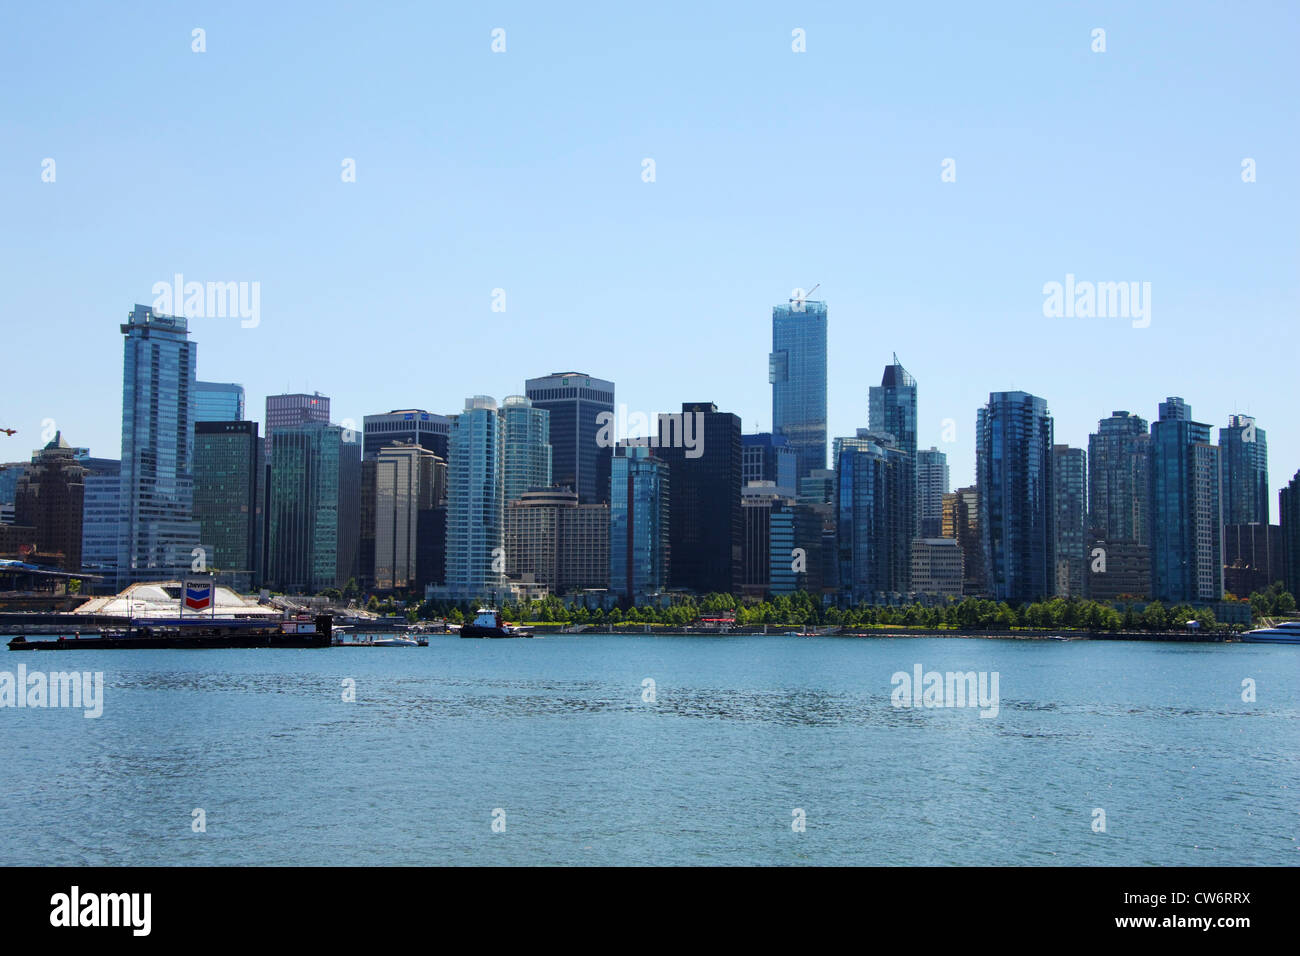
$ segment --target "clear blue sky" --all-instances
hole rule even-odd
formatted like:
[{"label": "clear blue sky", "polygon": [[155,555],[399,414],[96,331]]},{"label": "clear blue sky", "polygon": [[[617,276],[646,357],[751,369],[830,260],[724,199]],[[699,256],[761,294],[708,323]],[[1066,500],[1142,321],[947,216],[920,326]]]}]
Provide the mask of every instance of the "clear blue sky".
[{"label": "clear blue sky", "polygon": [[[1024,3],[1006,4],[739,3],[726,5],[404,4],[10,4],[0,36],[0,104],[5,390],[0,459],[25,459],[52,417],[72,443],[115,458],[119,451],[122,317],[177,271],[190,280],[261,282],[261,325],[242,329],[237,319],[194,319],[201,379],[242,382],[259,421],[266,393],[317,389],[332,396],[335,420],[411,405],[452,414],[469,394],[518,394],[526,377],[573,368],[615,380],[618,401],[650,413],[705,399],[741,415],[747,431],[770,428],[770,310],[796,287],[820,282],[830,315],[830,435],[866,425],[867,390],[895,351],[920,384],[920,442],[948,450],[954,486],[972,481],[974,415],[991,390],[1023,388],[1049,400],[1058,441],[1078,445],[1113,408],[1152,417],[1167,394],[1185,397],[1198,420],[1221,426],[1233,410],[1254,414],[1269,436],[1272,495],[1300,467],[1296,398],[1300,5],[1293,3]],[[1127,319],[1044,318],[1042,285],[1070,273],[1082,280],[1151,282],[1151,327],[1135,330]],[[206,29],[207,53],[191,52],[192,28]],[[356,159],[357,183],[340,182],[341,161]],[[940,182],[942,159],[956,159],[957,182]],[[506,29],[506,53],[490,52],[494,27]],[[1257,161],[1257,183],[1241,182],[1244,157]],[[791,52],[793,28],[806,30],[807,53]],[[957,420],[956,442],[942,444],[942,419]],[[1091,52],[1093,28],[1106,29],[1106,53]],[[641,181],[644,157],[656,160],[657,182]],[[55,183],[40,181],[45,157],[57,161]],[[490,311],[496,287],[506,289],[506,313]]]}]

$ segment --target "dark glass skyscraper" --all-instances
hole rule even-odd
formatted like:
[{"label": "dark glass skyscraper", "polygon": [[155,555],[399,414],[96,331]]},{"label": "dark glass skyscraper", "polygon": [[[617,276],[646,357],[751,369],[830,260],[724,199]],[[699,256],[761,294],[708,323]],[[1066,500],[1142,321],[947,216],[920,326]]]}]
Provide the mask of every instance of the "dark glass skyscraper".
[{"label": "dark glass skyscraper", "polygon": [[1221,465],[1222,520],[1224,525],[1268,524],[1270,512],[1266,435],[1264,429],[1257,427],[1253,418],[1235,414],[1230,416],[1228,426],[1219,428],[1219,442]]},{"label": "dark glass skyscraper", "polygon": [[567,372],[526,380],[525,394],[535,407],[550,412],[549,439],[552,451],[552,483],[568,487],[578,493],[580,503],[608,502],[611,458],[614,440],[603,443],[597,439],[602,433],[602,413],[614,416],[615,383],[577,372]]},{"label": "dark glass skyscraper", "polygon": [[697,448],[665,447],[663,437],[669,433],[663,422],[675,416],[662,415],[660,419],[660,446],[654,453],[669,464],[671,496],[669,509],[671,558],[670,587],[698,592],[740,594],[744,532],[741,499],[743,464],[741,422],[737,415],[719,412],[712,403],[682,403],[681,420],[691,416],[698,425],[691,425]]},{"label": "dark glass skyscraper", "polygon": [[119,588],[138,581],[177,579],[190,572],[200,540],[199,524],[192,519],[193,479],[194,389],[197,346],[189,340],[186,318],[155,314],[148,306],[136,305],[121,330],[125,337],[124,357],[119,545],[116,571]]},{"label": "dark glass skyscraper", "polygon": [[1280,516],[1282,569],[1287,590],[1294,596],[1300,595],[1300,471],[1297,471],[1291,481],[1279,491],[1279,510]]},{"label": "dark glass skyscraper", "polygon": [[263,450],[257,423],[251,421],[201,422],[195,424],[195,472],[194,517],[200,523],[203,539],[211,549],[206,559],[210,569],[217,569],[230,575],[226,580],[235,587],[246,589],[260,586],[263,524]]},{"label": "dark glass skyscraper", "polygon": [[1053,421],[1045,400],[1021,391],[991,393],[989,403],[978,411],[977,424],[977,482],[980,512],[979,519],[987,587],[994,600],[1013,602],[1035,601],[1052,595],[1055,588],[1055,535],[1053,445]]},{"label": "dark glass skyscraper", "polygon": [[790,299],[789,304],[774,307],[772,317],[772,351],[769,357],[769,381],[772,385],[773,409],[773,433],[785,437],[798,456],[798,478],[806,477],[814,470],[825,469],[827,450],[827,308],[825,302]]},{"label": "dark glass skyscraper", "polygon": [[1210,425],[1191,420],[1191,408],[1180,398],[1172,397],[1159,405],[1159,420],[1151,425],[1151,540],[1153,597],[1164,602],[1219,601],[1222,597],[1222,558],[1219,468],[1219,449],[1210,443]]},{"label": "dark glass skyscraper", "polygon": [[[341,547],[340,510],[343,428],[319,422],[309,422],[294,426],[281,426],[270,436],[273,443],[270,492],[268,584],[286,592],[311,594],[346,583],[346,578],[340,581]],[[359,443],[352,443],[356,451],[359,484]]]},{"label": "dark glass skyscraper", "polygon": [[891,436],[893,445],[905,455],[899,480],[904,489],[911,489],[909,500],[901,503],[904,510],[900,513],[901,527],[908,538],[915,537],[919,532],[918,491],[916,473],[918,404],[916,380],[899,364],[895,354],[893,364],[885,367],[880,386],[871,387],[869,391],[869,429],[874,433]]},{"label": "dark glass skyscraper", "polygon": [[376,458],[383,447],[394,442],[417,444],[435,454],[445,462],[448,454],[449,419],[442,415],[432,414],[422,409],[392,410],[387,414],[365,415],[363,421],[363,459],[370,460]]},{"label": "dark glass skyscraper", "polygon": [[892,443],[888,435],[862,429],[855,438],[836,438],[836,543],[839,589],[843,600],[850,604],[894,600],[910,590],[910,519],[915,513],[915,489],[908,455]]}]

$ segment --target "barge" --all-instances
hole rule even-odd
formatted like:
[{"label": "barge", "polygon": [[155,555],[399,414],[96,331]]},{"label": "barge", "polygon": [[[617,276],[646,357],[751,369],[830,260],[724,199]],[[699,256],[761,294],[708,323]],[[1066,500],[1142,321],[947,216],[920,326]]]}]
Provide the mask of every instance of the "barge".
[{"label": "barge", "polygon": [[10,651],[54,650],[153,649],[280,648],[310,648],[331,646],[332,618],[326,614],[312,618],[302,615],[296,618],[269,624],[265,621],[214,618],[200,619],[152,620],[147,624],[136,624],[119,631],[108,630],[96,635],[61,636],[56,639],[28,641],[24,635],[18,635],[8,642]]}]

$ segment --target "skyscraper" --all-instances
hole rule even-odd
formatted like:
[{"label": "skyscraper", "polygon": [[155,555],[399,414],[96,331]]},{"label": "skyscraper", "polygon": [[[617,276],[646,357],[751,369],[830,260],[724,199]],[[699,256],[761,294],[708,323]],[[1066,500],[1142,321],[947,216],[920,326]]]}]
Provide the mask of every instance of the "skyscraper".
[{"label": "skyscraper", "polygon": [[374,459],[382,447],[395,442],[416,444],[432,452],[445,462],[448,454],[448,439],[450,423],[447,417],[430,413],[422,409],[392,410],[385,414],[365,415],[363,421],[363,459]]},{"label": "skyscraper", "polygon": [[245,420],[245,392],[243,386],[235,383],[218,383],[202,381],[195,382],[195,422],[230,421]]},{"label": "skyscraper", "polygon": [[1265,430],[1256,426],[1255,418],[1235,414],[1230,416],[1228,426],[1219,428],[1219,444],[1221,464],[1221,476],[1222,520],[1224,525],[1268,524],[1270,513],[1269,488],[1267,468],[1267,447]]},{"label": "skyscraper", "polygon": [[1300,471],[1297,471],[1291,481],[1279,491],[1279,505],[1281,536],[1281,560],[1286,588],[1293,596],[1300,596]]},{"label": "skyscraper", "polygon": [[1020,603],[1051,597],[1055,588],[1055,535],[1053,446],[1053,421],[1045,400],[1021,391],[991,392],[988,404],[979,410],[977,421],[977,483],[980,509],[979,520],[988,590],[995,600]]},{"label": "skyscraper", "polygon": [[446,587],[454,598],[464,600],[490,596],[505,587],[503,448],[503,422],[494,399],[486,395],[466,399],[464,410],[451,418],[448,471],[448,509],[446,543]]},{"label": "skyscraper", "polygon": [[1210,443],[1210,425],[1192,421],[1190,408],[1181,398],[1171,397],[1159,405],[1159,420],[1151,425],[1151,523],[1153,597],[1164,602],[1219,601],[1222,597],[1222,563],[1219,448]]},{"label": "skyscraper", "polygon": [[521,396],[510,396],[505,399],[501,412],[503,423],[503,481],[505,502],[517,500],[528,490],[546,488],[552,484],[552,447],[549,441],[550,411],[535,406],[528,398]]},{"label": "skyscraper", "polygon": [[1067,445],[1052,445],[1053,467],[1056,549],[1055,583],[1057,596],[1083,598],[1086,592],[1088,546],[1086,502],[1087,490],[1086,452],[1080,448],[1073,448]]},{"label": "skyscraper", "polygon": [[[712,403],[683,403],[680,416],[661,414],[657,456],[669,464],[671,499],[669,510],[672,561],[670,571],[670,587],[700,593],[740,594],[744,529],[741,510],[743,459],[740,417],[719,411]],[[685,441],[666,442],[667,423],[689,418],[686,434],[693,432],[697,447],[685,448]]]},{"label": "skyscraper", "polygon": [[918,409],[916,381],[899,363],[895,354],[893,363],[885,367],[880,386],[874,386],[869,389],[869,429],[878,434],[891,436],[893,445],[904,454],[900,479],[901,487],[912,490],[906,501],[901,502],[902,510],[900,514],[903,529],[909,540],[919,533],[917,467],[917,423]]},{"label": "skyscraper", "polygon": [[441,460],[432,452],[417,444],[394,442],[381,448],[373,462],[365,463],[374,467],[374,502],[366,506],[374,511],[374,560],[368,575],[377,590],[392,590],[418,587],[425,583],[418,580],[418,566],[421,513],[434,507]]},{"label": "skyscraper", "polygon": [[836,546],[838,562],[838,584],[842,599],[851,604],[894,601],[910,590],[911,559],[910,544],[913,535],[908,524],[915,513],[915,488],[909,455],[892,443],[892,436],[861,428],[855,438],[836,438]]},{"label": "skyscraper", "polygon": [[311,422],[316,422],[328,424],[330,420],[330,398],[318,392],[309,395],[304,393],[295,393],[267,396],[265,406],[265,427],[266,431],[265,442],[266,456],[269,464],[272,454],[272,437],[275,430],[284,427],[293,427]]},{"label": "skyscraper", "polygon": [[772,481],[782,496],[793,498],[798,494],[798,457],[784,436],[767,433],[742,435],[743,463],[742,486],[755,481]]},{"label": "skyscraper", "polygon": [[192,520],[193,482],[194,387],[197,346],[189,340],[186,318],[155,314],[148,306],[136,305],[121,328],[124,339],[124,364],[119,542],[116,572],[118,588],[139,581],[177,579],[188,573],[201,545],[198,522]]},{"label": "skyscraper", "polygon": [[115,586],[121,504],[120,460],[89,458],[83,463],[88,470],[84,480],[81,567],[88,572],[102,576],[107,587]]},{"label": "skyscraper", "polygon": [[570,488],[578,493],[580,503],[608,502],[612,441],[601,443],[602,415],[614,416],[615,383],[578,372],[560,372],[526,381],[525,393],[535,408],[550,412],[549,439],[552,450],[552,483]]},{"label": "skyscraper", "polygon": [[769,381],[772,385],[773,413],[773,434],[784,436],[797,455],[799,479],[827,465],[827,307],[825,302],[792,299],[785,305],[774,306],[772,316],[772,350],[769,356]]},{"label": "skyscraper", "polygon": [[919,537],[936,538],[941,534],[943,498],[949,491],[949,470],[946,454],[934,447],[917,451],[918,516]]},{"label": "skyscraper", "polygon": [[[347,583],[340,579],[341,550],[340,505],[344,428],[313,420],[294,426],[280,426],[273,434],[269,517],[269,555],[266,579],[271,586],[290,593],[311,594]],[[359,453],[359,442],[351,444]]]},{"label": "skyscraper", "polygon": [[[1114,599],[1122,595],[1140,597],[1150,594],[1150,478],[1151,444],[1147,420],[1124,410],[1118,410],[1099,422],[1097,431],[1090,435],[1088,449],[1088,510],[1089,538],[1088,587],[1090,595],[1097,600]],[[1102,560],[1091,559],[1100,547]]]},{"label": "skyscraper", "polygon": [[260,588],[263,524],[263,466],[264,452],[257,423],[250,421],[200,421],[195,424],[195,472],[194,517],[200,524],[203,539],[211,549],[206,559],[210,569],[218,569],[227,575],[226,582],[238,589]]},{"label": "skyscraper", "polygon": [[635,603],[646,597],[658,594],[667,588],[671,563],[670,522],[670,470],[668,464],[656,456],[659,450],[644,444],[631,444],[624,442],[616,446],[612,463],[609,526],[609,589],[621,599]]}]

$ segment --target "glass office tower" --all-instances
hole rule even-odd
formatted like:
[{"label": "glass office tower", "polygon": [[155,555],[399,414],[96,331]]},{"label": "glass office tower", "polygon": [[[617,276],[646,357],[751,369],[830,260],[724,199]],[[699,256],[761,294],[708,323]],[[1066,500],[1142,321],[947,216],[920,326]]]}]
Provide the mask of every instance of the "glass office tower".
[{"label": "glass office tower", "polygon": [[784,436],[797,455],[799,479],[826,467],[827,443],[827,308],[825,302],[791,300],[788,304],[774,307],[772,314],[772,351],[769,356],[769,381],[772,385],[773,433]]},{"label": "glass office tower", "polygon": [[980,513],[979,521],[988,591],[995,601],[1032,602],[1051,596],[1055,588],[1055,537],[1053,437],[1053,420],[1044,399],[1019,391],[991,393],[988,404],[979,410],[977,421],[977,483]]},{"label": "glass office tower", "polygon": [[1087,487],[1086,475],[1087,467],[1086,452],[1081,448],[1074,448],[1067,445],[1053,445],[1054,500],[1056,531],[1056,595],[1063,597],[1084,598],[1088,564],[1087,559],[1088,552],[1086,503]]},{"label": "glass office tower", "polygon": [[946,454],[934,447],[917,451],[918,521],[918,536],[925,538],[936,538],[941,536],[943,498],[949,491],[949,469]]},{"label": "glass office tower", "polygon": [[319,422],[309,422],[294,426],[282,426],[271,434],[272,450],[269,527],[269,564],[266,576],[271,587],[291,593],[312,594],[347,583],[339,580],[340,548],[339,502],[343,428]]},{"label": "glass office tower", "polygon": [[668,464],[655,456],[656,450],[646,445],[619,443],[611,464],[609,528],[609,589],[620,598],[635,603],[642,598],[659,593],[667,587],[670,564],[670,472]]},{"label": "glass office tower", "polygon": [[193,518],[193,477],[194,389],[197,346],[189,340],[186,318],[155,314],[148,306],[136,305],[120,329],[125,336],[120,487],[121,512],[116,573],[119,589],[136,582],[180,579],[191,571],[195,550],[201,546],[199,525]]},{"label": "glass office tower", "polygon": [[227,582],[240,589],[260,588],[262,517],[263,450],[257,422],[248,421],[196,422],[195,429],[195,473],[194,518],[200,522],[203,538],[210,546],[209,567],[229,574]]},{"label": "glass office tower", "polygon": [[612,444],[601,445],[597,440],[601,429],[600,417],[602,413],[614,414],[615,383],[578,372],[567,372],[526,380],[525,394],[535,408],[550,412],[549,439],[552,450],[552,480],[554,484],[566,486],[578,493],[580,503],[608,502]]},{"label": "glass office tower", "polygon": [[240,421],[245,419],[245,392],[243,386],[235,383],[221,383],[197,381],[195,387],[195,422]]},{"label": "glass office tower", "polygon": [[893,363],[885,367],[880,386],[874,386],[869,389],[869,430],[875,433],[892,436],[892,444],[905,454],[900,481],[904,489],[912,489],[908,500],[901,503],[904,509],[901,515],[902,527],[909,539],[919,533],[919,520],[917,508],[918,494],[916,472],[918,403],[916,381],[899,363],[895,354]]}]

